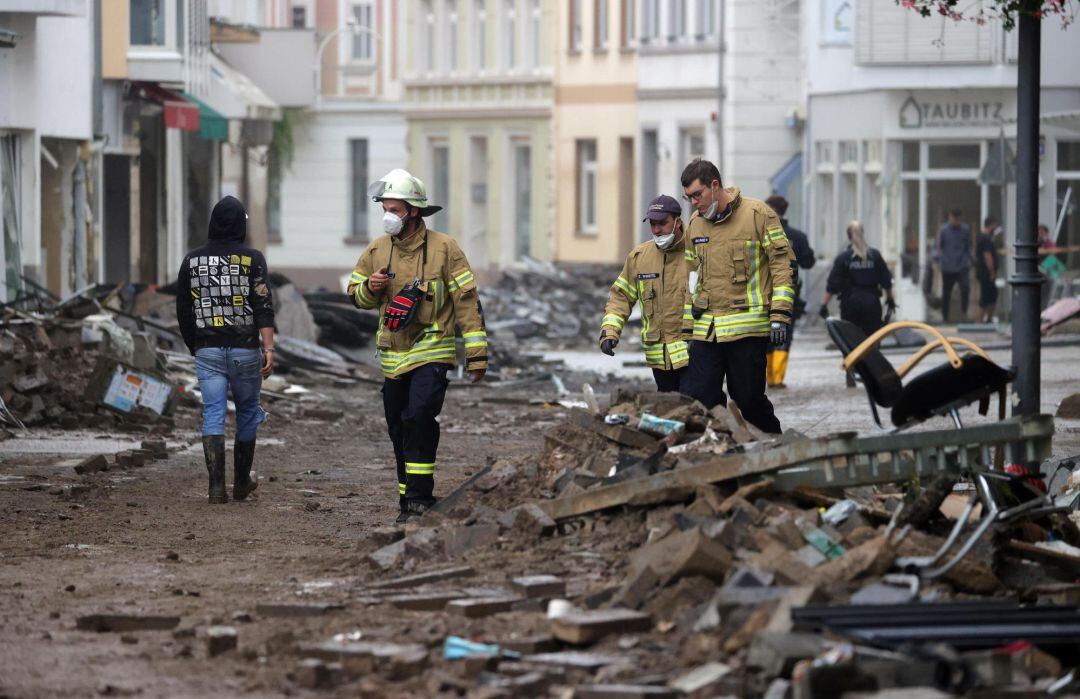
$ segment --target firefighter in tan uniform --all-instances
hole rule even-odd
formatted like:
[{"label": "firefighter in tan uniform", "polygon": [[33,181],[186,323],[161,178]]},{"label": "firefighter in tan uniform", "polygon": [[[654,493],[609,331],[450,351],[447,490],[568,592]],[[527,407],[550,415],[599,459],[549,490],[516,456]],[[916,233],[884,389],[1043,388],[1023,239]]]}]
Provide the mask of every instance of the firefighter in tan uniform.
[{"label": "firefighter in tan uniform", "polygon": [[611,288],[601,327],[600,342],[601,351],[612,356],[622,331],[635,303],[640,304],[642,323],[641,339],[647,365],[651,368],[659,391],[672,392],[679,390],[681,377],[689,361],[688,341],[692,333],[693,320],[690,314],[689,275],[693,262],[693,252],[687,249],[679,203],[672,197],[661,195],[651,201],[644,220],[650,223],[653,239],[634,248],[627,257],[623,270]]},{"label": "firefighter in tan uniform", "polygon": [[680,177],[686,199],[696,208],[687,230],[698,264],[698,281],[694,290],[691,314],[694,320],[689,366],[683,377],[681,392],[699,400],[708,407],[727,403],[722,384],[726,378],[728,393],[748,421],[768,434],[782,431],[766,392],[766,354],[769,341],[775,346],[783,346],[789,333],[795,296],[792,269],[793,254],[777,214],[762,201],[742,196],[738,188],[723,188],[718,168],[710,162],[696,159],[687,166]]},{"label": "firefighter in tan uniform", "polygon": [[466,367],[471,382],[482,380],[488,363],[486,330],[475,277],[462,251],[453,237],[427,228],[423,219],[442,209],[428,204],[423,182],[399,168],[372,184],[368,193],[384,207],[384,236],[375,239],[361,255],[346,290],[356,306],[363,309],[379,309],[380,319],[376,342],[385,379],[382,391],[385,416],[397,463],[400,522],[422,514],[436,502],[433,493],[439,430],[438,420],[448,383],[447,372],[456,362],[456,334],[459,329],[465,347]]}]

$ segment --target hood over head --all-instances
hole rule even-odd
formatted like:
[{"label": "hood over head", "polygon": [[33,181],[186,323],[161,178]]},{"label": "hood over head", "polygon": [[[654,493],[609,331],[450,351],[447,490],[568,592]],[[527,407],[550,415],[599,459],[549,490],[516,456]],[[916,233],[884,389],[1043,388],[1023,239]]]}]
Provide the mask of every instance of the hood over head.
[{"label": "hood over head", "polygon": [[248,216],[242,203],[236,198],[232,196],[226,196],[219,201],[213,209],[210,219],[208,235],[208,240],[215,241],[243,242],[246,237]]}]

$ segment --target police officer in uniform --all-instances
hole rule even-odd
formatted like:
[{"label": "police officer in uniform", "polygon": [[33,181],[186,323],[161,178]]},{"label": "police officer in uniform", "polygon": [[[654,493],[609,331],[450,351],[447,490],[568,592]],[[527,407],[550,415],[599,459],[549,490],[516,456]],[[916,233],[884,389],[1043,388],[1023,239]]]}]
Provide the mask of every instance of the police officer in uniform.
[{"label": "police officer in uniform", "polygon": [[866,244],[862,223],[852,220],[847,227],[848,248],[837,256],[828,277],[826,290],[819,313],[822,318],[829,318],[828,303],[834,295],[839,298],[841,319],[851,322],[862,330],[868,336],[884,325],[880,299],[884,291],[890,318],[895,313],[896,307],[892,291],[893,278],[880,252]]}]

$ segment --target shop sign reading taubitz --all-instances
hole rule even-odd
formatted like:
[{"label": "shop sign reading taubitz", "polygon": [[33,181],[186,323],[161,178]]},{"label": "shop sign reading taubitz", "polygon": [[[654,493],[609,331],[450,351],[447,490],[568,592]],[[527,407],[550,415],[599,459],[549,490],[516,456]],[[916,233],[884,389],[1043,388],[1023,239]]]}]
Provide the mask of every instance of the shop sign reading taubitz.
[{"label": "shop sign reading taubitz", "polygon": [[998,100],[961,99],[951,100],[919,100],[912,96],[903,102],[899,111],[899,125],[901,129],[981,127],[1000,125],[1006,118],[1005,103]]}]

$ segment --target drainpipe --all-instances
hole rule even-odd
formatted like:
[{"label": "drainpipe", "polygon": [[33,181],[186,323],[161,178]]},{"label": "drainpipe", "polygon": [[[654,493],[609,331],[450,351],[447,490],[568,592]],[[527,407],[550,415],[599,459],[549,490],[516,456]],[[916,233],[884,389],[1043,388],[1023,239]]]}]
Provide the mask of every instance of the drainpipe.
[{"label": "drainpipe", "polygon": [[718,156],[716,166],[724,177],[724,153],[725,149],[724,126],[724,108],[725,96],[724,73],[724,58],[726,50],[725,30],[726,26],[726,0],[720,0],[719,7],[718,54],[717,127]]},{"label": "drainpipe", "polygon": [[86,288],[86,269],[87,265],[86,244],[86,169],[85,162],[81,152],[74,169],[73,184],[74,233],[73,237],[74,257],[74,290],[78,291]]}]

